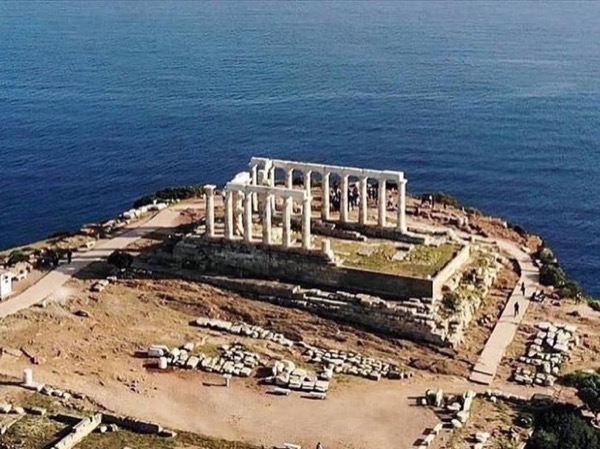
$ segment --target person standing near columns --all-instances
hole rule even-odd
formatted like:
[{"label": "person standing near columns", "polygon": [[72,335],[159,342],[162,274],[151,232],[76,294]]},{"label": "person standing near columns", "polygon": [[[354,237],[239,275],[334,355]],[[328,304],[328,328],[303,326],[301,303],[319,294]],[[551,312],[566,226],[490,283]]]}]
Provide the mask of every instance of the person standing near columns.
[{"label": "person standing near columns", "polygon": [[206,196],[205,224],[206,230],[205,235],[210,238],[215,238],[214,215],[214,197],[216,186],[212,185],[205,185],[204,189]]},{"label": "person standing near columns", "polygon": [[322,172],[322,200],[321,217],[323,221],[328,221],[330,218],[330,172]]},{"label": "person standing near columns", "polygon": [[386,179],[381,177],[378,181],[378,222],[379,226],[384,227],[386,226],[386,211],[387,213],[386,206],[387,198]]},{"label": "person standing near columns", "polygon": [[343,174],[342,177],[341,193],[340,214],[340,221],[344,223],[348,222],[348,175]]}]

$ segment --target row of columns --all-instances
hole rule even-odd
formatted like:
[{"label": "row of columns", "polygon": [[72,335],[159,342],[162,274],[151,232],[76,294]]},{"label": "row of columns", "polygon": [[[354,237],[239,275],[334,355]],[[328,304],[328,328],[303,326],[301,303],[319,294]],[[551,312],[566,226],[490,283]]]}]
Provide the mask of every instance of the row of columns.
[{"label": "row of columns", "polygon": [[[404,234],[407,230],[405,210],[406,210],[406,178],[397,179],[398,191],[397,229]],[[377,224],[382,227],[387,226],[387,199],[386,190],[387,178],[377,178],[378,184],[378,217]],[[330,176],[332,172],[327,171],[322,173],[322,201],[321,218],[325,221],[330,221]],[[365,226],[368,222],[368,205],[366,200],[367,196],[368,177],[364,176],[359,179],[360,204],[359,209],[359,223]],[[348,195],[349,175],[341,175],[340,222],[348,223],[349,200]],[[265,183],[273,187],[275,186],[275,167],[265,168]],[[285,188],[293,189],[293,168],[285,168]],[[312,170],[305,170],[304,175],[304,189],[311,195],[311,186]],[[251,170],[252,183],[257,182],[257,176],[258,166],[252,165]]]},{"label": "row of columns", "polygon": [[[226,190],[224,205],[225,210],[224,215],[225,239],[234,240],[238,211],[236,211],[238,198],[243,192],[235,190]],[[253,216],[254,202],[258,200],[256,192],[245,192],[243,198],[243,208],[241,212],[241,218],[243,225],[243,239],[247,242],[253,242]],[[273,244],[272,233],[272,222],[274,205],[276,194],[267,192],[264,196],[264,205],[262,209],[262,242],[267,245]],[[282,221],[282,243],[285,248],[292,247],[292,230],[291,225],[293,200],[291,195],[282,194],[284,201]],[[204,186],[206,198],[206,235],[212,238],[216,237],[215,222],[214,201],[216,186],[212,185]],[[305,194],[303,200],[302,223],[302,248],[311,249],[311,197]]]}]

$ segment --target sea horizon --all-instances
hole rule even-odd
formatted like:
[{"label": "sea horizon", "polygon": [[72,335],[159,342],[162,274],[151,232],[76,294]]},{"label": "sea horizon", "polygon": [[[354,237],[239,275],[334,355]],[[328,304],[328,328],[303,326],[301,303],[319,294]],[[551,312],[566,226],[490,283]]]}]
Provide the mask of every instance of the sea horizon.
[{"label": "sea horizon", "polygon": [[600,5],[588,2],[326,2],[74,2],[59,2],[0,2],[0,29],[5,37],[0,42],[0,190],[2,194],[0,249],[21,246],[62,230],[77,230],[81,224],[115,217],[139,197],[168,186],[211,183],[222,184],[242,169],[252,155],[404,171],[411,194],[443,190],[466,204],[519,225],[542,238],[554,250],[567,274],[592,295],[600,295],[600,280],[596,277],[600,236],[600,53]]}]

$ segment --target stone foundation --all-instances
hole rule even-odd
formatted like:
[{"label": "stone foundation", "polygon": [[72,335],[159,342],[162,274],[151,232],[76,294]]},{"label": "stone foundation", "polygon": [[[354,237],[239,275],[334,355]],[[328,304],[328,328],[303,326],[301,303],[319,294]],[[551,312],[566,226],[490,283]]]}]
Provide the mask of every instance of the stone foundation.
[{"label": "stone foundation", "polygon": [[241,277],[278,280],[326,288],[341,289],[352,292],[367,293],[391,299],[400,299],[413,297],[430,298],[440,294],[434,279],[421,279],[337,265],[331,255],[318,250],[309,250],[298,248],[288,248],[217,238],[211,239],[198,236],[188,235],[180,242],[176,244],[171,255],[163,255],[163,262],[196,269],[202,273],[222,274]]}]

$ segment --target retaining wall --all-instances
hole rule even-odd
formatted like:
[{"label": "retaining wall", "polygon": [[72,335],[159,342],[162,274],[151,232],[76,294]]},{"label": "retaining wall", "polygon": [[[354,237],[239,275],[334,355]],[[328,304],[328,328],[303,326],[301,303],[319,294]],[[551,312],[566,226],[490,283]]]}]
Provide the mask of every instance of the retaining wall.
[{"label": "retaining wall", "polygon": [[208,239],[188,236],[174,247],[170,262],[180,265],[192,265],[202,272],[263,279],[272,279],[320,287],[338,289],[355,292],[364,292],[392,299],[415,297],[432,297],[434,293],[434,280],[409,277],[355,268],[338,266],[330,257],[319,250],[304,250],[300,248],[284,248],[240,241],[231,241],[223,239]]}]

